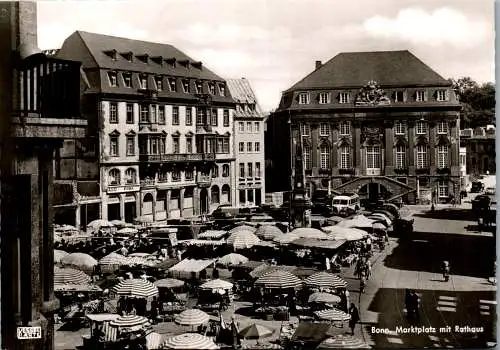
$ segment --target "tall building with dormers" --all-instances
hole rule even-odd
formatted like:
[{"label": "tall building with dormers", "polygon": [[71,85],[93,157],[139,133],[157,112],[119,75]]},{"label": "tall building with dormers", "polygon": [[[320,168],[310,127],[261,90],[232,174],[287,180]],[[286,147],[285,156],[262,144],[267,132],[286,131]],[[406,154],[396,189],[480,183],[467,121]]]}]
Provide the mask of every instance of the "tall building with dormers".
[{"label": "tall building with dormers", "polygon": [[459,148],[459,112],[461,107],[449,82],[408,51],[382,51],[340,53],[324,64],[316,62],[315,70],[283,93],[279,108],[269,117],[266,139],[268,192],[290,190],[293,153],[299,142],[303,153],[306,184],[310,197],[319,189],[337,193],[356,192],[363,198],[371,201],[383,199],[393,201],[401,199],[409,203],[447,200],[451,194],[458,198],[460,189]]},{"label": "tall building with dormers", "polygon": [[[222,203],[234,204],[236,189],[233,179],[235,170],[235,156],[233,150],[233,121],[235,104],[224,80],[197,61],[170,45],[77,31],[67,38],[56,56],[81,61],[83,70],[86,77],[82,83],[86,88],[82,97],[83,111],[89,119],[90,136],[83,147],[87,165],[96,167],[95,174],[99,183],[99,217],[109,220],[119,219],[129,222],[140,216],[145,216],[157,221],[172,218],[186,217],[209,212]],[[92,219],[85,216],[82,209],[89,197],[95,202],[96,196],[82,196],[76,187],[76,224],[84,225]],[[77,184],[82,177],[92,176],[93,171],[85,169],[83,164],[71,163]],[[68,169],[62,165],[58,167],[63,172]],[[95,156],[92,163],[92,152]]]},{"label": "tall building with dormers", "polygon": [[264,145],[264,115],[259,105],[255,94],[248,80],[244,78],[239,79],[227,79],[227,84],[232,97],[236,102],[236,110],[234,116],[234,149],[236,160],[235,184],[237,185],[237,193],[236,204],[239,206],[257,206],[264,202],[265,196],[265,168]]}]

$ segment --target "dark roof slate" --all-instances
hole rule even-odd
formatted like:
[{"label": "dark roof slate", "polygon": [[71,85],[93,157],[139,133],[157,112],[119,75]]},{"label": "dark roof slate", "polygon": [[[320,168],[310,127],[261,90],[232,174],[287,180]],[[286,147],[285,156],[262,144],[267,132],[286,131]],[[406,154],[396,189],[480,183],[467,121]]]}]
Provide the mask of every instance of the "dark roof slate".
[{"label": "dark roof slate", "polygon": [[[95,68],[137,71],[146,73],[161,74],[210,80],[221,81],[225,80],[202,65],[199,69],[199,62],[193,59],[170,44],[156,43],[81,31],[77,31],[75,34],[79,35],[93,57],[95,61]],[[156,62],[156,57],[161,57],[165,60],[171,58],[175,58],[177,62],[187,60],[192,63],[186,67],[182,63],[177,63],[175,67],[165,62],[161,65]],[[134,56],[130,63],[122,54],[130,53],[131,51]],[[145,55],[149,56],[149,63],[142,62],[138,57]],[[114,60],[105,52],[116,51],[116,60]]]},{"label": "dark roof slate", "polygon": [[340,53],[288,89],[287,91],[306,89],[315,89],[361,87],[371,80],[375,81],[381,86],[438,85],[436,86],[451,85],[451,83],[438,74],[414,55],[406,49],[402,51],[347,52],[345,53]]}]

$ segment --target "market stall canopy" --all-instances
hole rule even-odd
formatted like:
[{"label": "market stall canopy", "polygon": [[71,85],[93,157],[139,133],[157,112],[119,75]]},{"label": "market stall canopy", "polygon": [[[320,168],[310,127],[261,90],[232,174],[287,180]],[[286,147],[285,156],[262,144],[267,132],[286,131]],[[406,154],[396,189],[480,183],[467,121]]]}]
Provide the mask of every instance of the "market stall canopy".
[{"label": "market stall canopy", "polygon": [[332,308],[334,309],[328,309],[319,311],[315,311],[314,313],[317,318],[321,320],[331,321],[335,322],[336,321],[347,321],[351,318],[350,314],[344,312],[338,309]]},{"label": "market stall canopy", "polygon": [[145,317],[137,315],[125,315],[117,318],[111,321],[110,320],[110,325],[118,327],[128,328],[133,327],[144,325],[149,323],[149,320]]},{"label": "market stall canopy", "polygon": [[313,228],[297,228],[293,230],[292,229],[291,234],[296,234],[300,238],[307,238],[326,239],[324,240],[329,239],[328,235],[327,235],[323,232],[317,229]]},{"label": "market stall canopy", "polygon": [[334,250],[339,248],[341,246],[347,241],[345,240],[323,240],[311,238],[300,238],[294,241],[290,244],[297,246],[308,248],[315,248],[330,249]]},{"label": "market stall canopy", "polygon": [[127,257],[124,256],[114,252],[113,252],[100,259],[98,263],[100,265],[116,265],[121,266],[128,265],[128,261]]},{"label": "market stall canopy", "polygon": [[231,245],[235,249],[245,249],[250,248],[254,245],[260,241],[260,240],[256,235],[251,232],[247,230],[240,230],[242,231],[237,231],[231,234],[227,240],[227,244]]},{"label": "market stall canopy", "polygon": [[334,224],[341,222],[345,220],[344,218],[337,216],[334,216],[330,217],[326,219],[327,223],[336,223]]},{"label": "market stall canopy", "polygon": [[116,232],[117,234],[122,235],[134,235],[138,233],[138,230],[135,228],[128,227],[124,227]]},{"label": "market stall canopy", "polygon": [[255,235],[262,239],[267,240],[272,240],[277,237],[284,235],[284,234],[278,227],[271,225],[263,225],[259,227],[255,233]]},{"label": "market stall canopy", "polygon": [[149,266],[151,267],[155,265],[156,263],[155,261],[146,259],[147,258],[141,257],[136,257],[138,256],[134,257],[131,257],[127,258],[128,264],[128,265],[133,266]]},{"label": "market stall canopy", "polygon": [[284,245],[289,244],[294,241],[302,237],[292,233],[286,233],[282,235],[274,238],[273,237],[273,241],[279,244]]},{"label": "market stall canopy", "polygon": [[85,283],[83,284],[54,284],[54,291],[59,292],[101,292],[102,290],[99,286],[91,284]]},{"label": "market stall canopy", "polygon": [[341,227],[338,225],[334,226],[329,226],[321,228],[326,232],[327,232],[330,237],[336,240],[345,240],[350,241],[359,240],[365,238],[368,234],[364,231],[360,229],[355,228],[351,228]]},{"label": "market stall canopy", "polygon": [[154,286],[155,285],[159,288],[178,288],[184,286],[185,282],[184,281],[172,278],[167,278],[165,279],[161,279],[154,282]]},{"label": "market stall canopy", "polygon": [[167,338],[162,345],[164,349],[170,349],[193,350],[206,350],[219,349],[219,347],[209,338],[203,335],[196,333],[187,333]]},{"label": "market stall canopy", "polygon": [[291,338],[291,343],[296,342],[317,344],[322,341],[325,337],[329,336],[332,326],[331,324],[327,323],[300,322],[298,326]]},{"label": "market stall canopy", "polygon": [[158,296],[158,288],[153,284],[143,279],[127,279],[122,281],[117,285],[112,288],[113,292],[119,295],[141,298],[146,298],[156,296]]},{"label": "market stall canopy", "polygon": [[151,256],[153,254],[149,253],[139,252],[135,252],[130,254],[127,256],[132,257],[138,257],[147,258]]},{"label": "market stall canopy", "polygon": [[222,257],[217,260],[217,263],[225,266],[232,265],[237,265],[248,262],[249,260],[248,258],[240,254],[235,253],[231,253]]},{"label": "market stall canopy", "polygon": [[117,314],[103,313],[101,314],[87,314],[86,317],[90,320],[94,322],[107,322],[115,320],[121,316]]},{"label": "market stall canopy", "polygon": [[220,239],[224,237],[227,234],[226,231],[218,230],[209,230],[198,234],[198,239]]},{"label": "market stall canopy", "polygon": [[127,223],[121,220],[111,220],[110,223],[112,225],[115,227],[126,227],[127,225]]},{"label": "market stall canopy", "polygon": [[383,224],[379,222],[375,222],[373,225],[373,229],[378,230],[386,230],[386,226]]},{"label": "market stall canopy", "polygon": [[211,280],[204,283],[200,286],[200,289],[206,289],[204,290],[210,289],[212,290],[217,289],[230,290],[233,288],[233,284],[229,282],[219,279],[214,279],[216,280]]},{"label": "market stall canopy", "polygon": [[350,228],[372,228],[372,226],[374,221],[370,219],[363,215],[360,215],[356,216],[352,219],[343,221],[338,223],[336,226]]},{"label": "market stall canopy", "polygon": [[166,259],[154,265],[154,268],[159,269],[168,269],[175,265],[179,263],[179,260],[178,260],[174,258],[168,258],[170,259]]},{"label": "market stall canopy", "polygon": [[210,319],[209,315],[203,311],[198,309],[188,309],[183,311],[175,316],[175,323],[185,326],[197,326],[208,323]]},{"label": "market stall canopy", "polygon": [[214,259],[201,260],[193,259],[185,259],[170,268],[169,271],[170,272],[179,274],[189,278],[192,273],[198,273],[210,266],[213,265],[216,260]]},{"label": "market stall canopy", "polygon": [[218,246],[226,244],[226,242],[224,239],[220,240],[214,240],[196,239],[191,239],[187,240],[178,240],[179,244],[183,244],[199,246],[205,246],[207,245]]},{"label": "market stall canopy", "polygon": [[264,262],[260,261],[255,261],[251,260],[244,263],[238,264],[233,264],[228,266],[231,268],[236,268],[243,269],[249,271],[251,271],[262,265],[266,266],[268,265]]},{"label": "market stall canopy", "polygon": [[367,349],[371,347],[362,340],[358,338],[351,335],[343,334],[339,334],[326,339],[322,342],[321,342],[317,348],[318,350],[339,349]]},{"label": "market stall canopy", "polygon": [[341,298],[338,296],[333,294],[320,292],[316,292],[316,293],[311,294],[308,299],[309,304],[310,303],[337,303],[341,301]]},{"label": "market stall canopy", "polygon": [[321,271],[310,276],[304,280],[305,284],[310,287],[323,288],[330,288],[334,289],[339,288],[347,288],[347,282],[341,278],[333,274],[323,271]]},{"label": "market stall canopy", "polygon": [[242,329],[239,333],[240,336],[246,339],[258,339],[267,337],[271,336],[274,332],[274,331],[262,325],[254,323]]},{"label": "market stall canopy", "polygon": [[229,233],[230,234],[232,234],[236,232],[245,231],[249,231],[254,234],[257,229],[258,228],[244,224],[237,226],[230,230]]},{"label": "market stall canopy", "polygon": [[91,256],[87,254],[83,253],[71,253],[61,259],[61,263],[65,265],[74,266],[81,268],[92,269],[98,262]]},{"label": "market stall canopy", "polygon": [[55,249],[54,252],[54,263],[59,263],[65,256],[69,255],[69,253],[62,250],[59,250]]},{"label": "market stall canopy", "polygon": [[287,271],[281,270],[276,270],[265,275],[257,279],[255,285],[261,286],[266,288],[275,289],[279,289],[296,288],[302,286],[302,281],[297,277],[291,273]]}]

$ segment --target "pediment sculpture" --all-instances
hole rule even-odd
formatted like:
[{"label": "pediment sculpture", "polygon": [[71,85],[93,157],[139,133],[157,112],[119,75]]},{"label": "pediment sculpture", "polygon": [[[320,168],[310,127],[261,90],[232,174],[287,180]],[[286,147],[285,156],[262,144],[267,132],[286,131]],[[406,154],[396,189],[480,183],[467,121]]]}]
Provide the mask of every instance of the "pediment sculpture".
[{"label": "pediment sculpture", "polygon": [[390,104],[390,99],[386,95],[384,90],[380,88],[376,81],[370,81],[361,88],[356,98],[355,103],[357,105],[385,105]]}]

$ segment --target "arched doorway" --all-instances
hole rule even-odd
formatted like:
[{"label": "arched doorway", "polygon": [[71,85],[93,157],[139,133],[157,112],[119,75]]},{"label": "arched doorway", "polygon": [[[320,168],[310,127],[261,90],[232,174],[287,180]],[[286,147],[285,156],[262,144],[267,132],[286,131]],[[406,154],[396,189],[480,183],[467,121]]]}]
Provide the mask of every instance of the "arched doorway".
[{"label": "arched doorway", "polygon": [[358,193],[361,201],[375,202],[379,200],[384,200],[389,198],[390,194],[386,187],[381,184],[377,182],[372,182],[362,186],[359,190]]},{"label": "arched doorway", "polygon": [[134,195],[132,194],[127,194],[125,198],[125,219],[124,217],[125,222],[129,223],[133,223],[134,219],[137,217],[136,208],[136,199]]},{"label": "arched doorway", "polygon": [[206,188],[202,188],[200,192],[200,213],[202,214],[206,214],[208,211],[208,202],[209,198],[208,196],[208,192]]}]

